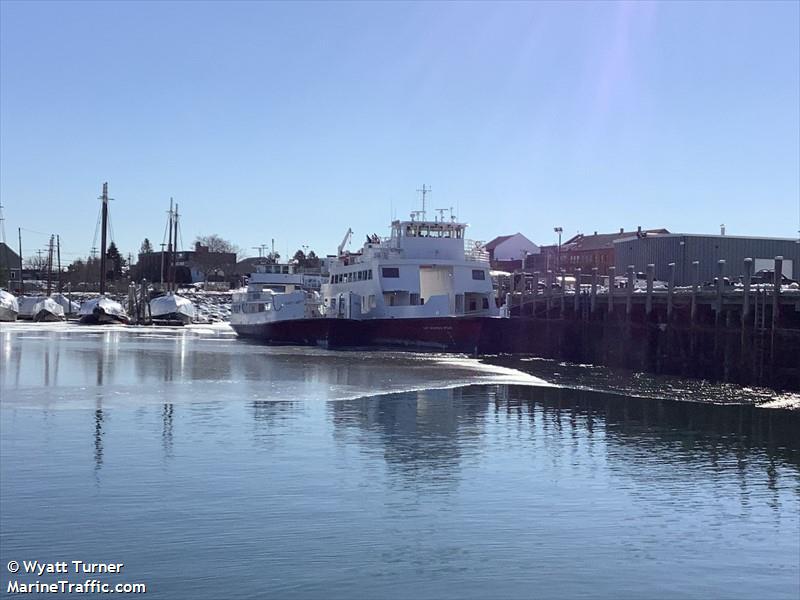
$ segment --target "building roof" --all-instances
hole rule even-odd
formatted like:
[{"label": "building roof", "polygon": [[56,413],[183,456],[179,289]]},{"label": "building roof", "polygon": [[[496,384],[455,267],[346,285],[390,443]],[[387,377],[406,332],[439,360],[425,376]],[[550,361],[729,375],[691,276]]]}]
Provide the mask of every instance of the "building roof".
[{"label": "building roof", "polygon": [[[679,233],[671,233],[667,232],[659,235],[659,237],[682,238],[704,238],[717,239],[754,240],[775,241],[779,242],[800,243],[800,239],[796,238],[787,238],[775,237],[757,236],[709,234]],[[636,232],[627,233],[625,237],[621,237],[614,242],[628,241],[638,239]]]},{"label": "building roof", "polygon": [[12,269],[19,269],[20,256],[15,252],[4,242],[0,242],[0,266]]},{"label": "building roof", "polygon": [[592,251],[609,249],[613,249],[614,242],[625,238],[635,237],[640,234],[655,235],[669,234],[668,230],[664,229],[649,229],[651,230],[634,231],[609,233],[599,234],[595,233],[590,235],[583,234],[579,234],[571,238],[562,244],[562,252],[575,251]]},{"label": "building roof", "polygon": [[499,236],[495,238],[489,242],[484,246],[487,251],[493,250],[499,245],[505,241],[519,234],[510,234],[512,235]]},{"label": "building roof", "polygon": [[268,258],[264,257],[249,257],[236,262],[235,273],[242,275],[247,275],[256,270],[256,266],[262,264],[269,264]]}]

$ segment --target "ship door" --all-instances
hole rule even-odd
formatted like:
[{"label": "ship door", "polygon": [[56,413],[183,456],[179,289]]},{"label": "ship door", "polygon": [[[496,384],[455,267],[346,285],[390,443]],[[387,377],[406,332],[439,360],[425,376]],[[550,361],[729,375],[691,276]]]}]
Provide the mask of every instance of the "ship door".
[{"label": "ship door", "polygon": [[456,314],[463,314],[464,310],[464,294],[455,294],[455,310]]}]

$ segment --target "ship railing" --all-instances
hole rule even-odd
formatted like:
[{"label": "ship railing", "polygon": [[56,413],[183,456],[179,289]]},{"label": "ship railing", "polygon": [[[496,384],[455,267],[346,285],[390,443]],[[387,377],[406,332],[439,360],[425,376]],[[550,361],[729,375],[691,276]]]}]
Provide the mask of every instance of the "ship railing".
[{"label": "ship railing", "polygon": [[485,248],[481,241],[469,240],[465,240],[465,259],[471,261],[485,263],[490,263],[490,258],[489,253]]}]

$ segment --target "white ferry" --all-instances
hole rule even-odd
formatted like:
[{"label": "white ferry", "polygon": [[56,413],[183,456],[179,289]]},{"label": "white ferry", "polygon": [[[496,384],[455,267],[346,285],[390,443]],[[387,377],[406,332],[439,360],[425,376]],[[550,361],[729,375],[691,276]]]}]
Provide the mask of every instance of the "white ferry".
[{"label": "white ferry", "polygon": [[254,276],[246,291],[234,294],[231,324],[240,336],[254,338],[270,343],[309,344],[335,347],[385,346],[475,352],[486,320],[501,317],[490,274],[488,254],[481,244],[465,240],[467,224],[445,217],[443,209],[438,219],[426,220],[422,211],[413,212],[409,221],[393,221],[389,238],[369,235],[360,251],[353,253],[343,251],[353,234],[349,229],[318,295],[301,276],[291,271]]}]

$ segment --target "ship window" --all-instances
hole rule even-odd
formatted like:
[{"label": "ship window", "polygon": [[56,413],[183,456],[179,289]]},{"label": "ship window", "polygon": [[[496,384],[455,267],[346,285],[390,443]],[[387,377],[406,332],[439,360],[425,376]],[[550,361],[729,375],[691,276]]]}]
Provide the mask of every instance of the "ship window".
[{"label": "ship window", "polygon": [[382,276],[385,278],[399,278],[399,268],[395,267],[383,267],[382,270]]},{"label": "ship window", "polygon": [[358,274],[358,280],[361,281],[364,279],[364,273],[363,271],[359,271]]},{"label": "ship window", "polygon": [[472,279],[475,280],[485,280],[485,270],[475,269],[473,270],[472,271]]},{"label": "ship window", "polygon": [[489,305],[488,298],[484,297],[482,301],[483,310],[484,309],[488,309],[489,307]]},{"label": "ship window", "polygon": [[373,274],[372,270],[371,270],[367,272],[368,274],[368,279],[371,280],[373,279]]}]

